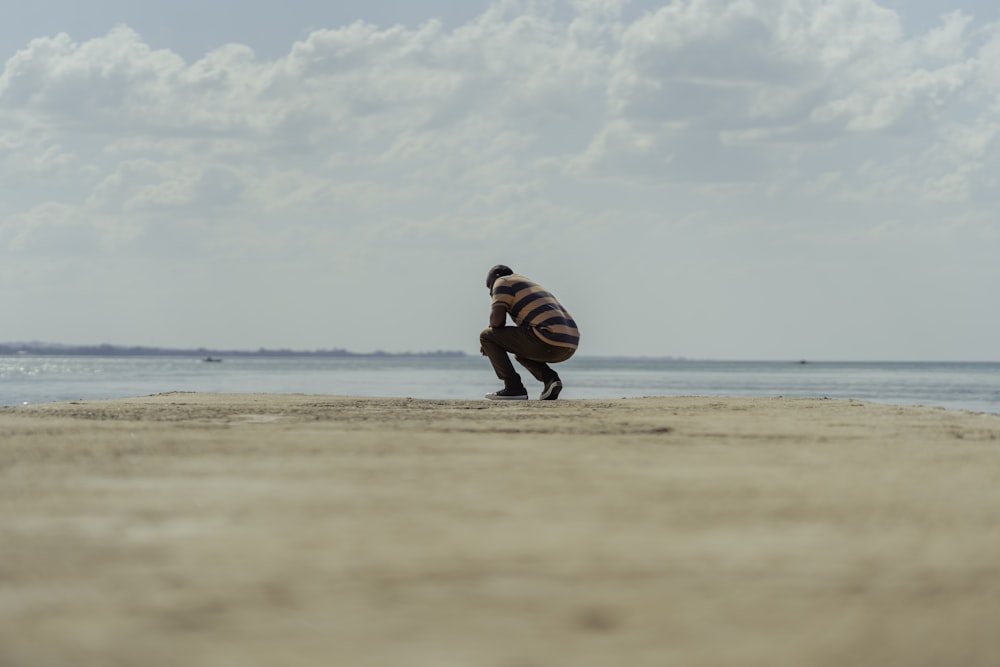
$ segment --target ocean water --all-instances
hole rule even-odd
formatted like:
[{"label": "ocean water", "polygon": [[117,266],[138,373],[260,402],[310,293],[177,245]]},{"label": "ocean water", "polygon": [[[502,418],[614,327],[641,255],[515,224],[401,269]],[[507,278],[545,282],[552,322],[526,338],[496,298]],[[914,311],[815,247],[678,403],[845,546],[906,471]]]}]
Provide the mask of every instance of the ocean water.
[{"label": "ocean water", "polygon": [[[486,358],[475,356],[453,358],[415,357],[294,358],[235,357],[209,364],[196,357],[156,357],[36,356],[0,356],[0,407],[58,401],[142,396],[168,392],[287,393],[440,399],[477,399],[500,387]],[[561,399],[609,399],[646,396],[722,396],[803,397],[864,400],[899,405],[922,405],[1000,414],[1000,363],[931,363],[704,361],[592,358],[580,357],[558,365],[565,387]],[[531,394],[536,397],[540,387],[526,372],[522,373]]]}]

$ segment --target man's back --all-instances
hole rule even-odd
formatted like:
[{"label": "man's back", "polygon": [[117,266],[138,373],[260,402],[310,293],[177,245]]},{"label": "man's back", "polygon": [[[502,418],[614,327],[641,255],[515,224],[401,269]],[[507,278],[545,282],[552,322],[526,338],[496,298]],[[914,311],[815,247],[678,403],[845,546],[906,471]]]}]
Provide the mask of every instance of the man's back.
[{"label": "man's back", "polygon": [[580,335],[577,325],[570,314],[551,293],[538,284],[517,273],[497,278],[493,285],[492,292],[493,304],[503,306],[518,326],[530,326],[541,340],[551,345],[573,349],[578,348]]}]

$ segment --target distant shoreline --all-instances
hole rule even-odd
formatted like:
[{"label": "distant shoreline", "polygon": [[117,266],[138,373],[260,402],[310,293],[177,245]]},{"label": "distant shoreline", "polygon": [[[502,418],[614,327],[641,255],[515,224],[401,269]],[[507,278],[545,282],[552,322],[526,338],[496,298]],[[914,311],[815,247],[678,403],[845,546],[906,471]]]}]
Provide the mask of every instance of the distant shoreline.
[{"label": "distant shoreline", "polygon": [[464,352],[449,350],[414,352],[386,352],[381,350],[369,353],[354,352],[344,349],[315,350],[311,351],[261,348],[257,350],[229,350],[206,348],[193,348],[189,349],[112,345],[108,344],[79,346],[43,343],[0,343],[0,356],[32,355],[37,356],[139,356],[237,358],[421,358],[463,358],[467,356]]},{"label": "distant shoreline", "polygon": [[[477,356],[458,350],[388,352],[381,350],[370,352],[357,352],[339,348],[323,350],[301,350],[260,348],[256,350],[235,349],[231,350],[211,348],[169,348],[104,344],[96,345],[73,345],[41,342],[23,343],[0,343],[0,357],[35,356],[145,357],[276,358],[308,358],[405,359],[409,358],[450,359],[473,358]],[[939,359],[935,360],[878,359],[776,358],[744,359],[736,358],[630,355],[601,355],[577,354],[574,359],[603,362],[666,362],[722,364],[761,364],[784,363],[800,366],[813,365],[851,365],[866,364],[889,365],[1000,365],[1000,360]]]}]

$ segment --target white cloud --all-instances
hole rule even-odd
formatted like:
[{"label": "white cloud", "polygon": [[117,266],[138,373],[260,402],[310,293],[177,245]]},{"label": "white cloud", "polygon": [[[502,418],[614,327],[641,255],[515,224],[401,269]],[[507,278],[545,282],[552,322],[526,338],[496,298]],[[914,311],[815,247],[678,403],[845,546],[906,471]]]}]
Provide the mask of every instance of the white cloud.
[{"label": "white cloud", "polygon": [[0,242],[14,255],[67,256],[84,256],[99,253],[101,249],[101,233],[94,225],[82,217],[74,207],[46,202],[27,212],[10,217],[0,224]]},{"label": "white cloud", "polygon": [[[822,248],[852,248],[891,238],[926,262],[943,242],[971,245],[992,238],[1000,116],[1000,30],[954,10],[923,34],[906,34],[901,16],[872,0],[674,0],[633,17],[625,0],[573,0],[567,3],[505,1],[453,29],[440,20],[385,27],[363,21],[311,31],[278,58],[260,58],[249,44],[222,44],[190,63],[171,49],[153,49],[139,33],[124,24],[80,43],[67,34],[37,37],[7,59],[0,82],[0,254],[12,258],[92,255],[129,268],[134,257],[154,262],[229,262],[231,266],[295,262],[285,289],[339,312],[399,294],[393,276],[423,267],[430,279],[449,283],[455,272],[498,261],[544,266],[554,257],[568,269],[611,265],[633,284],[648,285],[667,253],[676,261],[670,276],[683,285],[683,268],[715,276],[701,299],[726,299],[722,284],[759,270],[776,249],[840,266]],[[606,305],[623,310],[591,333],[613,353],[613,321],[641,307],[625,302]],[[367,300],[323,287],[356,280],[371,292]],[[661,350],[650,338],[645,353],[698,353],[693,349]],[[881,245],[858,273],[889,257]],[[387,335],[373,345],[389,349],[422,345],[394,343]],[[236,279],[220,283],[220,289],[238,290]],[[373,326],[390,330],[389,314]],[[458,340],[422,347],[462,346]],[[654,327],[670,326],[664,314]]]},{"label": "white cloud", "polygon": [[108,123],[119,129],[157,110],[156,103],[162,95],[157,89],[170,74],[183,68],[183,60],[168,51],[152,51],[135,32],[125,27],[117,27],[105,37],[77,44],[65,33],[49,38],[37,38],[7,61],[0,83],[0,92],[6,108],[16,108],[56,119],[71,120],[74,124],[109,129]]},{"label": "white cloud", "polygon": [[[669,179],[684,178],[684,168],[696,180],[713,180],[713,172],[724,178],[753,178],[783,165],[770,149],[779,148],[781,156],[815,151],[814,141],[828,142],[844,132],[897,132],[903,124],[920,124],[914,131],[917,141],[932,138],[935,121],[974,87],[977,65],[965,56],[965,31],[970,19],[956,12],[929,35],[907,42],[897,16],[869,1],[814,3],[792,0],[734,3],[705,1],[673,3],[631,25],[625,33],[610,82],[611,104],[619,119],[613,126],[623,156],[642,146],[637,171]],[[607,129],[589,149],[589,161],[595,166],[610,149]],[[748,144],[758,145],[749,155],[741,149]],[[929,70],[928,59],[939,61],[952,56]],[[621,158],[607,158],[620,165]]]},{"label": "white cloud", "polygon": [[959,11],[953,11],[943,17],[943,23],[938,27],[933,29],[918,41],[920,52],[930,57],[946,62],[960,60],[966,57],[970,44],[968,29],[973,19]]}]

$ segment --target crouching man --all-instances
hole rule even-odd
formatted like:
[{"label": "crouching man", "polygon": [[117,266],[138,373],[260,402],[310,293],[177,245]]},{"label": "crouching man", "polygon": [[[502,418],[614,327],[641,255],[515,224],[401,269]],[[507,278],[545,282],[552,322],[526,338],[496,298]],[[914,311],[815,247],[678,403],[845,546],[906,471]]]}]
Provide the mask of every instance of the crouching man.
[{"label": "crouching man", "polygon": [[[578,347],[580,334],[572,317],[552,294],[536,283],[514,272],[506,265],[498,265],[489,270],[486,283],[492,298],[489,326],[480,336],[482,354],[489,358],[498,378],[504,383],[504,388],[485,397],[492,400],[528,400],[528,394],[508,355],[513,352],[517,361],[544,385],[540,396],[541,400],[556,400],[563,388],[560,376],[547,364],[562,362],[570,358]],[[515,326],[505,325],[509,314]]]}]

